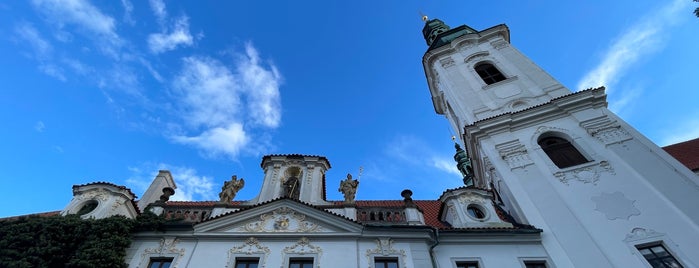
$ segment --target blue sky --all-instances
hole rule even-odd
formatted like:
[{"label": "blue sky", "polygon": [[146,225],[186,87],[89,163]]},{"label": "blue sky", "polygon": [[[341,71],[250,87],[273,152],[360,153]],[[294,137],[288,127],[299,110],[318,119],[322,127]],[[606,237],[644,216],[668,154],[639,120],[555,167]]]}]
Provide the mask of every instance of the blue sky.
[{"label": "blue sky", "polygon": [[0,120],[4,125],[0,130],[0,193],[4,202],[0,209],[0,217],[61,209],[72,199],[71,185],[105,180],[129,187],[140,196],[160,168],[171,170],[178,185],[176,200],[213,200],[224,181],[234,174],[247,180],[237,199],[249,199],[257,195],[263,174],[259,166],[262,155],[295,153],[327,156],[333,166],[327,174],[328,199],[341,200],[338,185],[348,172],[361,179],[357,199],[398,199],[403,188],[413,189],[415,199],[436,199],[444,189],[462,185],[452,159],[454,151],[448,121],[434,112],[420,60],[427,47],[422,39],[420,13],[441,19],[453,27],[464,24],[480,30],[505,22],[511,29],[511,43],[571,90],[607,85],[611,109],[661,146],[699,137],[699,82],[696,78],[699,59],[699,20],[691,14],[696,5],[690,0],[654,1],[450,1],[137,1],[37,0],[0,2],[0,83]]}]

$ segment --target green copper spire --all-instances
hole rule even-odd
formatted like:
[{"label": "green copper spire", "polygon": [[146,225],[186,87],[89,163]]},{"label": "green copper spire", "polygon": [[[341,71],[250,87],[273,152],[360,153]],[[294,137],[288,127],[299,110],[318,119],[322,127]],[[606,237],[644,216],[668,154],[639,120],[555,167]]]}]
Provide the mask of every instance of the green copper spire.
[{"label": "green copper spire", "polygon": [[449,43],[455,39],[466,34],[477,33],[477,31],[470,27],[465,25],[462,25],[453,29],[452,29],[442,21],[438,19],[433,19],[429,20],[426,20],[422,32],[426,42],[430,49],[436,48]]},{"label": "green copper spire", "polygon": [[457,169],[461,172],[463,177],[463,181],[466,186],[470,186],[474,185],[473,178],[473,170],[470,159],[467,153],[462,149],[458,143],[455,143],[456,152],[453,159],[457,162]]}]

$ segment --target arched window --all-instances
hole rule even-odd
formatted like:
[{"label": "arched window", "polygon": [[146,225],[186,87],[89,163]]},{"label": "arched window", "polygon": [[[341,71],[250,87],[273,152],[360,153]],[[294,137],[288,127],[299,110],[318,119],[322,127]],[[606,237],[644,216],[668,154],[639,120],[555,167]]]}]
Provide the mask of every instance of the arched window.
[{"label": "arched window", "polygon": [[475,70],[483,80],[487,84],[489,85],[506,79],[504,75],[493,65],[489,63],[484,62],[477,64],[474,68]]},{"label": "arched window", "polygon": [[562,138],[556,137],[546,137],[539,139],[538,143],[554,164],[560,168],[564,168],[573,166],[588,162],[588,160],[567,140]]}]

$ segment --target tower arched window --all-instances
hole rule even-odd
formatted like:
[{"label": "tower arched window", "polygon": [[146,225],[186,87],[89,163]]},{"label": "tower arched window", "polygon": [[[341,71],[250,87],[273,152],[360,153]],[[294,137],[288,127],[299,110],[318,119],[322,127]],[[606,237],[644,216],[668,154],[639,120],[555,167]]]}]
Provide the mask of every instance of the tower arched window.
[{"label": "tower arched window", "polygon": [[477,64],[474,68],[475,70],[485,83],[489,85],[506,79],[504,75],[492,64],[485,62]]},{"label": "tower arched window", "polygon": [[539,139],[538,143],[544,151],[556,166],[560,168],[564,168],[573,166],[589,162],[568,140],[558,137],[545,137]]}]

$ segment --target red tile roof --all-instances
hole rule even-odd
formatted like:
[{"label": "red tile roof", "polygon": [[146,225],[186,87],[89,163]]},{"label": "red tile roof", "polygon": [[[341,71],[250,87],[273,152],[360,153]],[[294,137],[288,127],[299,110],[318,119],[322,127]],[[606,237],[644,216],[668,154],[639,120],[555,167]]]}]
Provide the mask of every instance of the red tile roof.
[{"label": "red tile roof", "polygon": [[664,150],[684,165],[688,167],[691,171],[699,171],[699,138],[679,143],[663,147]]}]

